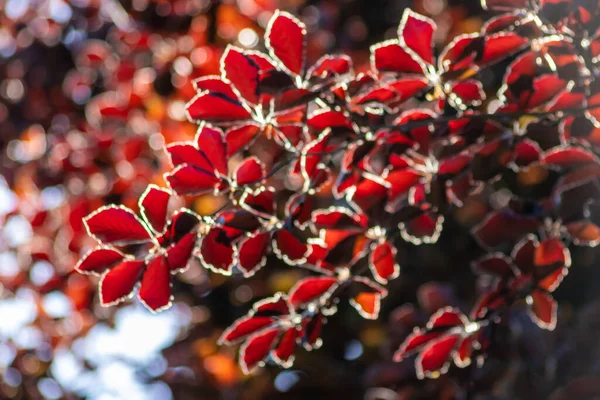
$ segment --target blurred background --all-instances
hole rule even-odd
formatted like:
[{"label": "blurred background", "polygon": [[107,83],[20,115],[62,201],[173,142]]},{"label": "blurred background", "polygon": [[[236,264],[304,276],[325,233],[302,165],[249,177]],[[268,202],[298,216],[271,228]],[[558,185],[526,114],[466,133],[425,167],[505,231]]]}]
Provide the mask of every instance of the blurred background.
[{"label": "blurred background", "polygon": [[[424,323],[429,313],[446,304],[467,306],[473,302],[475,281],[468,262],[481,252],[464,229],[483,213],[475,204],[449,221],[439,244],[401,247],[401,266],[409,274],[393,282],[379,321],[365,321],[343,306],[324,328],[324,346],[318,351],[300,353],[292,370],[270,367],[251,377],[243,376],[237,366],[236,348],[218,348],[215,340],[234,319],[246,313],[254,301],[291,287],[302,272],[271,263],[250,280],[212,275],[196,264],[175,281],[176,304],[170,310],[154,316],[135,301],[108,309],[98,306],[95,279],[71,273],[81,254],[91,246],[80,219],[104,203],[121,203],[133,208],[148,183],[163,185],[162,174],[168,167],[163,144],[192,137],[197,127],[185,120],[184,105],[194,94],[191,79],[218,72],[220,56],[227,44],[262,50],[265,25],[276,8],[287,10],[300,17],[309,29],[309,58],[314,61],[323,54],[345,52],[353,58],[357,71],[368,69],[369,45],[395,36],[398,23],[406,6],[433,18],[438,23],[436,42],[439,49],[457,34],[477,31],[487,17],[476,0],[342,0],[338,1],[264,0],[0,0],[0,399],[343,399],[564,398],[588,398],[573,393],[593,393],[600,386],[592,375],[600,370],[600,349],[595,339],[600,328],[600,305],[593,282],[598,274],[590,266],[596,255],[593,249],[574,251],[575,263],[582,265],[561,287],[556,297],[563,302],[556,332],[542,332],[519,310],[506,330],[521,332],[517,342],[495,350],[485,368],[460,370],[453,379],[417,382],[411,363],[393,364],[390,356],[413,326]],[[189,205],[203,215],[218,209],[221,199],[206,196]]]}]

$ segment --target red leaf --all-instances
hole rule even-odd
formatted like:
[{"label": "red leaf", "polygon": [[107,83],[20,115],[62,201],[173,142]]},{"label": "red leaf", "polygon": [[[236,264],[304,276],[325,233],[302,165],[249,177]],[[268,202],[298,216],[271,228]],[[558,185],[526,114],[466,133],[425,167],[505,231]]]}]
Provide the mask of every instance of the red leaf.
[{"label": "red leaf", "polygon": [[508,211],[498,211],[491,214],[471,231],[477,241],[483,246],[492,248],[517,239],[530,232],[534,232],[539,227],[539,222],[537,218],[533,217],[521,216]]},{"label": "red leaf", "polygon": [[387,283],[388,280],[396,278],[400,272],[400,267],[396,262],[396,248],[388,242],[384,241],[374,246],[374,247],[369,256],[369,265],[375,279],[379,282],[383,284]]},{"label": "red leaf", "polygon": [[497,277],[507,277],[513,274],[512,263],[510,258],[505,256],[501,253],[491,253],[474,262],[473,267],[474,272],[480,275],[483,274],[491,275]]},{"label": "red leaf", "polygon": [[318,138],[306,145],[302,152],[302,155],[300,159],[300,164],[303,176],[305,180],[305,185],[310,184],[311,180],[317,176],[318,168],[317,168],[321,160],[326,149],[327,142],[330,136],[330,131],[324,131]]},{"label": "red leaf", "polygon": [[250,113],[242,105],[237,98],[229,97],[217,92],[202,92],[194,97],[191,101],[186,104],[186,110],[188,118],[193,121],[204,120],[214,122],[230,123],[236,121],[245,120],[251,118]]},{"label": "red leaf", "polygon": [[262,163],[258,158],[253,156],[245,159],[241,163],[237,168],[234,174],[237,185],[240,186],[251,184],[255,184],[259,183],[263,180],[266,175],[266,172]]},{"label": "red leaf", "polygon": [[380,73],[385,72],[408,73],[425,74],[425,66],[414,59],[411,54],[404,49],[397,40],[389,40],[372,46],[371,47],[371,63],[373,71]]},{"label": "red leaf", "polygon": [[273,350],[272,356],[275,361],[280,365],[288,369],[292,364],[294,360],[293,354],[296,346],[296,342],[300,334],[300,330],[295,327],[287,329],[283,335],[276,349]]},{"label": "red leaf", "polygon": [[547,164],[562,167],[571,167],[587,163],[593,163],[598,164],[600,161],[593,153],[584,149],[576,147],[560,147],[547,151],[542,157],[541,161]]},{"label": "red leaf", "polygon": [[142,303],[152,311],[157,312],[170,307],[171,303],[170,269],[166,257],[160,255],[155,258],[148,264],[143,276],[138,296]]},{"label": "red leaf", "polygon": [[305,261],[309,250],[307,245],[299,240],[291,233],[285,229],[281,229],[274,233],[273,250],[277,257],[281,259],[288,264],[293,265],[299,264]]},{"label": "red leaf", "polygon": [[311,214],[314,208],[313,201],[313,197],[303,193],[296,193],[291,196],[288,200],[285,205],[285,216],[293,220],[296,226],[300,225],[301,226],[308,222],[311,218]]},{"label": "red leaf", "polygon": [[167,252],[167,258],[170,270],[173,271],[183,270],[187,268],[187,264],[191,258],[196,244],[197,236],[197,232],[191,232],[182,237],[179,241],[170,247]]},{"label": "red leaf", "polygon": [[442,374],[446,373],[450,365],[449,360],[451,356],[451,353],[455,348],[460,337],[456,335],[448,335],[432,342],[420,353],[415,362],[417,377],[420,379],[427,377],[435,378]]},{"label": "red leaf", "polygon": [[125,255],[116,249],[102,247],[98,247],[85,254],[75,267],[75,270],[81,273],[98,275],[108,269],[113,267],[119,263],[124,259]]},{"label": "red leaf", "polygon": [[108,306],[120,303],[130,296],[135,286],[139,279],[145,265],[144,261],[134,260],[125,260],[104,274],[99,284],[100,290],[100,301],[103,306]]},{"label": "red leaf", "polygon": [[[534,254],[534,263],[536,267],[536,273],[544,277],[538,284],[538,286],[551,292],[556,289],[567,273],[571,262],[569,251],[563,242],[557,239],[549,238],[541,242],[536,248]],[[556,269],[556,272],[548,274],[546,269]]]},{"label": "red leaf", "polygon": [[289,300],[291,305],[296,308],[304,305],[324,297],[328,296],[330,292],[336,288],[338,280],[333,277],[311,277],[303,279],[296,283],[289,293]]},{"label": "red leaf", "polygon": [[368,219],[366,215],[357,213],[345,208],[331,208],[329,209],[324,209],[314,210],[312,214],[311,221],[317,229],[336,230],[343,230],[348,233],[363,232],[367,227]]},{"label": "red leaf", "polygon": [[528,40],[516,34],[516,33],[503,32],[486,37],[484,50],[481,59],[478,64],[483,65],[496,62],[513,54],[528,44]]},{"label": "red leaf", "polygon": [[458,347],[454,356],[454,361],[457,366],[461,368],[468,366],[471,362],[471,357],[473,350],[472,340],[473,340],[471,336],[466,336],[468,337],[463,338]]},{"label": "red leaf", "polygon": [[164,231],[167,219],[167,209],[171,194],[168,190],[159,187],[151,183],[140,198],[139,203],[140,212],[144,220],[156,233],[160,233]]},{"label": "red leaf", "polygon": [[243,50],[231,45],[228,45],[221,59],[221,70],[224,78],[231,82],[235,90],[239,92],[242,98],[255,105],[259,104],[259,91],[258,87],[259,81],[259,66],[250,58],[243,53]]},{"label": "red leaf", "polygon": [[427,324],[427,329],[440,328],[444,328],[449,329],[458,326],[462,326],[469,322],[459,309],[448,307],[446,307],[439,310],[434,314],[430,318]]},{"label": "red leaf", "polygon": [[120,245],[145,242],[151,240],[151,235],[143,224],[131,210],[126,207],[111,205],[99,209],[86,217],[83,220],[88,232],[93,238],[102,243]]},{"label": "red leaf", "polygon": [[195,139],[196,146],[210,162],[214,169],[223,176],[228,176],[228,171],[227,164],[228,160],[226,144],[223,133],[221,130],[202,124],[197,133]]},{"label": "red leaf", "polygon": [[414,97],[418,94],[424,90],[429,87],[429,81],[425,78],[407,78],[394,81],[388,84],[388,87],[393,88],[396,93],[400,96],[396,101],[395,105]]},{"label": "red leaf", "polygon": [[225,135],[225,139],[227,146],[227,155],[230,156],[236,153],[250,145],[253,140],[257,135],[260,131],[260,126],[253,124],[246,124],[241,126],[235,127],[228,130]]},{"label": "red leaf", "polygon": [[411,169],[391,171],[384,179],[390,184],[388,195],[389,202],[396,200],[399,196],[407,196],[410,189],[419,183],[422,177],[419,173]]},{"label": "red leaf", "polygon": [[240,357],[239,362],[243,372],[247,374],[253,371],[264,360],[275,345],[280,333],[280,328],[273,328],[271,329],[266,329],[250,337],[240,348]]},{"label": "red leaf", "polygon": [[288,71],[296,75],[302,75],[305,67],[306,47],[305,39],[306,31],[305,25],[289,13],[277,10],[274,14],[269,22],[265,35],[266,41],[266,45],[272,57],[278,59]]},{"label": "red leaf", "polygon": [[530,315],[533,321],[541,328],[553,331],[556,326],[557,304],[550,294],[540,290],[533,290],[526,300],[530,308]]},{"label": "red leaf", "polygon": [[358,206],[361,210],[366,211],[377,205],[380,205],[386,197],[387,189],[382,183],[369,179],[363,179],[353,187],[357,188],[348,198],[348,200]]},{"label": "red leaf", "polygon": [[[425,156],[429,156],[429,150],[431,138],[431,133],[429,125],[424,123],[422,126],[414,128],[410,130],[410,137],[419,145],[418,149],[419,153]],[[435,120],[436,114],[430,110],[426,109],[413,109],[402,113],[394,122],[394,125],[401,126],[416,121],[422,121]]]},{"label": "red leaf", "polygon": [[318,60],[309,70],[308,75],[307,73],[309,79],[317,78],[320,79],[324,79],[342,75],[352,72],[352,61],[347,55],[325,55]]},{"label": "red leaf", "polygon": [[403,15],[398,32],[398,34],[402,41],[424,61],[429,64],[433,64],[433,36],[437,27],[433,20],[424,16],[414,12],[410,9],[406,9]]},{"label": "red leaf", "polygon": [[451,176],[456,175],[465,170],[469,166],[473,156],[466,154],[458,154],[458,155],[445,158],[439,163],[438,170],[438,174],[441,175]]},{"label": "red leaf", "polygon": [[268,231],[264,233],[260,233],[242,240],[239,245],[239,268],[246,277],[252,276],[261,268],[266,264],[267,250],[271,239],[271,235]]},{"label": "red leaf", "polygon": [[476,56],[474,51],[473,46],[480,43],[481,39],[477,34],[466,34],[455,37],[444,49],[441,53],[438,59],[439,69],[445,71],[461,71],[468,68],[473,68]]},{"label": "red leaf", "polygon": [[276,321],[276,318],[264,316],[246,316],[235,321],[234,324],[227,328],[217,342],[220,344],[232,344],[272,324]]},{"label": "red leaf", "polygon": [[197,79],[192,82],[197,91],[201,92],[208,91],[221,94],[225,96],[234,99],[238,97],[232,89],[230,84],[224,81],[220,76],[214,75],[209,76],[205,76]]},{"label": "red leaf", "polygon": [[522,274],[528,274],[533,272],[535,252],[536,252],[536,247],[539,246],[539,242],[535,236],[530,234],[526,236],[515,245],[511,253],[511,257],[514,261],[516,266]]},{"label": "red leaf", "polygon": [[287,125],[279,125],[275,130],[275,140],[279,145],[284,146],[290,146],[297,147],[301,142],[305,142],[305,138],[304,125],[300,124],[291,124]]},{"label": "red leaf", "polygon": [[218,227],[214,227],[210,229],[209,233],[202,237],[199,252],[200,261],[205,267],[216,273],[227,275],[231,275],[232,269],[236,261],[235,258],[236,252],[233,246],[226,238],[224,230]]},{"label": "red leaf", "polygon": [[214,175],[212,175],[191,165],[184,164],[179,166],[172,171],[165,174],[165,178],[170,188],[180,195],[195,194],[203,194],[213,192],[221,180]]},{"label": "red leaf", "polygon": [[308,117],[307,124],[309,127],[314,129],[318,131],[321,131],[329,127],[334,128],[343,128],[352,129],[352,121],[347,115],[340,111],[335,111],[327,109],[320,109]]},{"label": "red leaf", "polygon": [[320,335],[325,319],[321,314],[317,314],[311,317],[305,318],[302,322],[303,327],[303,331],[304,347],[308,350],[312,350],[316,348],[320,347],[321,343]]},{"label": "red leaf", "polygon": [[515,149],[514,161],[519,165],[528,165],[540,159],[541,150],[538,144],[535,142],[526,139],[516,144]]},{"label": "red leaf", "polygon": [[453,85],[451,89],[451,93],[458,97],[462,104],[471,105],[479,105],[485,98],[485,93],[482,85],[480,81],[470,80],[459,82]]},{"label": "red leaf", "polygon": [[166,150],[171,160],[171,164],[175,167],[185,164],[188,164],[196,167],[201,170],[214,175],[214,168],[206,156],[201,152],[190,142],[182,142],[178,143],[174,143],[167,145]]},{"label": "red leaf", "polygon": [[404,239],[414,244],[429,243],[436,243],[441,233],[443,225],[443,217],[431,211],[427,211],[418,216],[413,218],[406,222],[399,224],[401,230],[401,234]]},{"label": "red leaf", "polygon": [[411,355],[414,351],[418,351],[422,346],[437,338],[441,336],[445,332],[439,331],[432,332],[424,331],[416,329],[405,339],[400,347],[394,354],[393,360],[396,362],[402,361],[405,358]]},{"label": "red leaf", "polygon": [[288,302],[287,296],[280,292],[273,297],[264,299],[254,304],[253,308],[257,316],[258,315],[273,315],[278,316],[287,315],[291,313],[292,311]]}]

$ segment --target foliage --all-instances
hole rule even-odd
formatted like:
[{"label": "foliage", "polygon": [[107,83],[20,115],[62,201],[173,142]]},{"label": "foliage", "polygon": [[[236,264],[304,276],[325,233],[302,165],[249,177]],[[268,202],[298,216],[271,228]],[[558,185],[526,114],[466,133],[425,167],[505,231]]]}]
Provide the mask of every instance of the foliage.
[{"label": "foliage", "polygon": [[[139,214],[126,206],[102,206],[84,219],[86,230],[99,244],[77,264],[77,271],[100,275],[100,301],[105,306],[119,303],[134,294],[154,313],[171,306],[171,279],[196,258],[214,274],[251,276],[269,265],[270,253],[292,267],[308,270],[290,291],[257,302],[249,313],[224,332],[220,341],[225,344],[241,343],[239,363],[246,374],[269,360],[288,368],[299,344],[309,351],[320,346],[324,322],[346,298],[363,318],[376,319],[388,292],[386,285],[402,273],[399,257],[405,242],[415,245],[436,243],[445,226],[445,216],[477,198],[486,207],[470,231],[486,254],[473,261],[473,271],[486,282],[468,317],[457,308],[442,308],[433,314],[424,328],[415,328],[393,355],[396,362],[413,357],[418,378],[437,377],[447,372],[451,364],[464,368],[474,361],[480,366],[496,340],[497,326],[510,316],[510,309],[525,302],[532,320],[542,329],[555,329],[558,305],[552,296],[571,268],[570,246],[596,246],[600,241],[597,198],[600,163],[597,154],[600,114],[598,66],[600,5],[566,1],[537,4],[534,10],[520,1],[489,1],[483,6],[504,12],[490,19],[478,33],[457,36],[436,56],[432,42],[437,26],[431,19],[407,9],[398,27],[398,38],[372,45],[370,70],[357,73],[346,55],[327,55],[308,65],[305,24],[287,12],[275,12],[265,32],[266,53],[228,46],[221,58],[220,75],[202,76],[194,81],[197,94],[185,105],[188,118],[199,125],[195,139],[165,146],[173,168],[164,174],[166,188],[150,184],[138,202]],[[180,203],[207,194],[227,197],[223,207],[209,215],[200,215]],[[507,65],[502,81],[486,79],[486,70]],[[101,115],[119,111],[100,106]]]}]

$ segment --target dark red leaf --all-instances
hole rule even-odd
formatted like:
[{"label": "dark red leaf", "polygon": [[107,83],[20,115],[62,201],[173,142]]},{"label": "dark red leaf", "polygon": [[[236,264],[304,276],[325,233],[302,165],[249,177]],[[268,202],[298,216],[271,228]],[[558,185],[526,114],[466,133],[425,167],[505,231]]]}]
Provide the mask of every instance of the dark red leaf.
[{"label": "dark red leaf", "polygon": [[425,65],[415,60],[412,55],[405,50],[400,44],[398,40],[389,40],[372,46],[371,47],[371,63],[373,71],[381,73],[384,72],[409,73],[424,74],[426,69]]},{"label": "dark red leaf", "polygon": [[352,129],[352,121],[349,116],[344,113],[340,111],[335,111],[327,109],[319,109],[318,111],[309,116],[307,122],[306,122],[309,127],[314,129],[319,132],[329,127],[334,128],[343,128]]},{"label": "dark red leaf", "polygon": [[[540,288],[545,289],[551,292],[556,289],[566,274],[571,262],[570,254],[564,243],[558,239],[549,238],[544,240],[535,248],[534,257],[534,264],[536,268],[536,273],[541,276],[545,277],[537,284]],[[557,272],[548,274],[547,270],[553,270],[554,268]]]},{"label": "dark red leaf", "polygon": [[494,34],[486,37],[484,51],[479,62],[480,65],[484,65],[497,62],[513,54],[524,47],[528,44],[528,40],[515,33],[507,32],[501,32],[503,33]]},{"label": "dark red leaf", "polygon": [[228,176],[228,166],[227,168],[228,157],[227,148],[223,133],[221,130],[202,124],[197,133],[195,139],[195,143],[197,147],[209,161],[215,170],[223,176]]},{"label": "dark red leaf", "polygon": [[170,270],[175,271],[186,269],[189,261],[192,257],[195,248],[197,237],[197,232],[192,232],[185,235],[167,250],[167,258]]},{"label": "dark red leaf", "polygon": [[185,105],[188,118],[193,121],[206,120],[206,121],[230,123],[231,122],[249,119],[251,116],[248,110],[244,108],[238,99],[226,96],[220,93],[212,92],[201,92]]},{"label": "dark red leaf", "polygon": [[308,75],[309,79],[317,78],[320,79],[325,79],[346,74],[352,71],[352,61],[347,55],[325,55],[318,60],[309,70]]},{"label": "dark red leaf", "polygon": [[276,349],[273,350],[272,355],[275,362],[282,366],[286,368],[291,366],[294,360],[293,354],[296,346],[296,342],[300,335],[301,331],[295,327],[292,327],[285,331]]},{"label": "dark red leaf", "polygon": [[455,348],[460,337],[457,335],[448,335],[438,339],[434,340],[423,349],[415,362],[415,366],[418,378],[430,377],[435,378],[442,374],[446,373],[450,364],[449,360],[452,352]]},{"label": "dark red leaf", "polygon": [[296,75],[303,75],[305,66],[306,50],[306,45],[305,41],[306,29],[305,25],[289,13],[277,10],[273,15],[270,21],[265,34],[266,41],[266,45],[270,52],[271,56],[279,60],[287,70]]},{"label": "dark red leaf", "polygon": [[202,152],[201,152],[190,142],[178,142],[170,144],[166,147],[166,150],[174,167],[184,164],[189,164],[195,166],[208,173],[214,174],[214,167]]},{"label": "dark red leaf", "polygon": [[136,260],[125,260],[104,274],[99,284],[100,290],[100,301],[103,306],[108,306],[120,303],[131,295],[134,288],[140,277],[145,265],[144,261]]},{"label": "dark red leaf", "polygon": [[289,292],[289,300],[291,305],[296,308],[321,299],[327,297],[337,286],[338,281],[337,278],[331,277],[311,277],[299,280]]},{"label": "dark red leaf", "polygon": [[221,70],[224,78],[231,82],[234,89],[238,91],[243,99],[255,105],[259,104],[259,66],[249,57],[243,53],[243,50],[231,45],[229,45],[223,54],[221,61]]},{"label": "dark red leaf", "polygon": [[145,242],[150,240],[151,236],[145,226],[131,210],[125,207],[121,206],[110,205],[99,209],[86,217],[83,220],[88,232],[93,238],[102,243],[120,245]]},{"label": "dark red leaf", "polygon": [[243,272],[244,276],[248,277],[253,275],[266,264],[267,250],[270,244],[271,239],[271,235],[268,231],[264,233],[260,233],[242,240],[239,245],[239,269]]},{"label": "dark red leaf", "polygon": [[377,281],[383,284],[387,283],[388,280],[396,278],[400,272],[400,267],[396,261],[396,248],[386,240],[374,245],[369,256],[369,266],[374,277]]},{"label": "dark red leaf", "polygon": [[400,39],[425,62],[429,64],[433,64],[433,36],[437,27],[434,21],[409,9],[406,9],[403,15],[398,32]]},{"label": "dark red leaf", "polygon": [[209,75],[197,79],[192,82],[194,86],[198,92],[211,91],[209,92],[219,93],[230,98],[235,99],[238,97],[232,89],[230,84],[224,81],[220,76],[216,75]]},{"label": "dark red leaf", "polygon": [[557,304],[550,294],[541,290],[533,290],[526,300],[530,308],[530,315],[533,321],[541,328],[553,331],[556,326]]},{"label": "dark red leaf", "polygon": [[256,124],[244,124],[244,125],[232,128],[228,130],[225,135],[225,139],[227,146],[227,155],[230,156],[236,153],[250,145],[253,140],[257,135],[260,131],[260,126]]},{"label": "dark red leaf", "polygon": [[201,263],[207,268],[214,272],[225,275],[231,275],[232,269],[236,261],[236,253],[232,244],[223,229],[218,227],[213,227],[206,235],[202,237],[198,256],[199,255]]},{"label": "dark red leaf", "polygon": [[348,209],[344,208],[332,208],[328,209],[324,209],[314,210],[312,214],[311,221],[317,229],[333,229],[342,230],[350,232],[361,232],[366,229],[368,220],[366,215],[355,213]]},{"label": "dark red leaf", "polygon": [[108,269],[113,267],[121,262],[125,257],[125,255],[119,251],[115,249],[103,247],[97,247],[82,257],[82,258],[75,267],[78,272],[82,273],[98,275]]},{"label": "dark red leaf", "polygon": [[485,274],[497,277],[507,277],[513,274],[513,268],[511,259],[501,253],[491,253],[476,261],[472,264],[474,272],[478,274]]},{"label": "dark red leaf", "polygon": [[163,310],[171,306],[171,294],[170,269],[166,257],[160,255],[153,259],[147,266],[142,278],[140,289],[138,295],[143,304],[151,310],[155,312]]},{"label": "dark red leaf", "polygon": [[236,182],[238,186],[260,183],[266,176],[266,172],[262,163],[257,157],[249,157],[242,161],[234,173]]},{"label": "dark red leaf", "polygon": [[471,231],[475,238],[482,246],[492,248],[508,242],[514,241],[528,233],[536,231],[539,226],[539,221],[536,217],[521,216],[506,210],[491,213],[483,222],[481,222]]},{"label": "dark red leaf", "polygon": [[237,320],[223,332],[222,336],[218,340],[219,344],[231,344],[243,339],[252,334],[262,329],[267,327],[275,322],[277,318],[265,316],[257,316],[249,315],[241,318]]},{"label": "dark red leaf", "polygon": [[426,211],[420,215],[400,224],[401,234],[404,239],[414,244],[429,243],[434,243],[438,240],[442,230],[444,217],[431,211]]},{"label": "dark red leaf", "polygon": [[252,372],[268,355],[275,345],[280,333],[280,328],[271,328],[259,332],[250,337],[240,348],[240,358],[239,362],[242,369],[245,374]]},{"label": "dark red leaf", "polygon": [[214,175],[210,174],[191,165],[184,164],[179,166],[172,171],[165,174],[165,178],[170,188],[180,195],[195,194],[203,194],[213,192],[217,186],[221,183],[220,179]]},{"label": "dark red leaf", "polygon": [[159,187],[151,183],[140,198],[139,203],[140,212],[145,222],[157,233],[161,233],[164,231],[167,219],[167,209],[171,194],[168,190]]},{"label": "dark red leaf", "polygon": [[274,233],[273,250],[277,257],[281,259],[288,264],[293,265],[299,264],[305,261],[309,250],[308,246],[297,238],[286,229],[280,229]]},{"label": "dark red leaf", "polygon": [[253,308],[255,312],[255,315],[261,315],[278,316],[287,315],[292,312],[286,295],[281,292],[272,297],[264,299],[254,304]]},{"label": "dark red leaf", "polygon": [[422,175],[413,169],[407,168],[407,169],[392,171],[384,178],[390,185],[388,195],[389,201],[393,201],[402,196],[408,196],[409,190],[419,183],[422,178]]},{"label": "dark red leaf", "polygon": [[434,314],[431,317],[427,324],[428,329],[450,328],[458,326],[463,326],[468,321],[462,312],[458,309],[449,307],[446,307],[439,310]]},{"label": "dark red leaf", "polygon": [[560,147],[547,151],[542,157],[541,161],[547,164],[562,167],[572,167],[587,163],[593,163],[598,164],[600,161],[592,152],[578,147]]},{"label": "dark red leaf", "polygon": [[414,352],[419,350],[422,346],[439,337],[445,333],[441,331],[429,332],[415,329],[403,342],[399,349],[395,352],[393,358],[395,362],[398,362],[409,356]]}]

